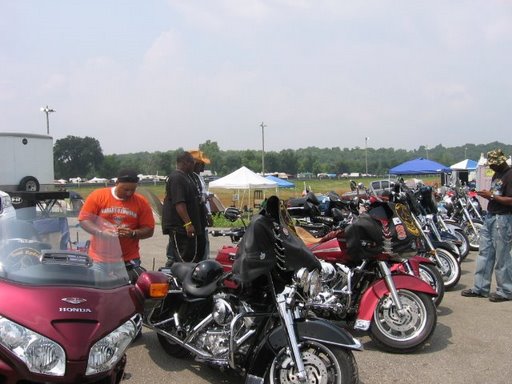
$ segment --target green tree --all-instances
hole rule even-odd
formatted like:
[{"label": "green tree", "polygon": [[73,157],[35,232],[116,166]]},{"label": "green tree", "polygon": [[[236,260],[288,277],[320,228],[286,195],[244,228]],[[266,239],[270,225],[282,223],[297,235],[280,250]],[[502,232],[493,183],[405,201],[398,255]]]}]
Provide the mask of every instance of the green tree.
[{"label": "green tree", "polygon": [[72,177],[90,177],[100,170],[104,159],[103,153],[99,142],[97,139],[90,137],[83,138],[69,135],[65,138],[56,141],[54,147],[54,166],[56,178],[61,178],[68,179]]}]

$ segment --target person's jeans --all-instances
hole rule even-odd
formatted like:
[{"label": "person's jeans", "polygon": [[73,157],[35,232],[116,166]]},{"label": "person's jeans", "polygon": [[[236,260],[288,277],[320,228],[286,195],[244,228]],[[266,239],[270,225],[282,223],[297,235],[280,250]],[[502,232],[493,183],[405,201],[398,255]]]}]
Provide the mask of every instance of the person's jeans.
[{"label": "person's jeans", "polygon": [[495,270],[497,290],[496,291],[498,295],[508,298],[512,298],[512,257],[511,253],[512,245],[512,215],[487,215],[480,233],[479,254],[476,261],[476,265],[473,291],[485,296],[489,295],[491,286],[493,267]]}]

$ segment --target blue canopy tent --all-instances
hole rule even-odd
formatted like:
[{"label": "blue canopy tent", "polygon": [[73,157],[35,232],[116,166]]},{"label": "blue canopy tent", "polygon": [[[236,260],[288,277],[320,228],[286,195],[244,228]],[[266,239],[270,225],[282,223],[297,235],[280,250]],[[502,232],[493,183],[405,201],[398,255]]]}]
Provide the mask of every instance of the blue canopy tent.
[{"label": "blue canopy tent", "polygon": [[276,182],[278,188],[291,188],[295,187],[295,184],[286,180],[273,176],[270,175],[265,177],[267,179]]},{"label": "blue canopy tent", "polygon": [[431,174],[435,174],[450,173],[451,169],[448,167],[434,161],[428,159],[420,158],[407,161],[390,169],[388,173],[395,175],[412,175]]}]

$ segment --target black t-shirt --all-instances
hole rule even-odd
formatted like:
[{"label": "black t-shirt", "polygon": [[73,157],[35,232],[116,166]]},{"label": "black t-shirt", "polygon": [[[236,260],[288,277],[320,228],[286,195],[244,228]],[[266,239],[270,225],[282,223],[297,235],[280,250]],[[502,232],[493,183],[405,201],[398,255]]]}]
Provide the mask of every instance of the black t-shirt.
[{"label": "black t-shirt", "polygon": [[[512,197],[512,168],[508,167],[501,173],[495,173],[493,176],[490,189],[495,196],[503,196]],[[512,213],[512,206],[508,205],[501,204],[495,200],[490,200],[487,209],[489,213],[496,214],[508,214]]]},{"label": "black t-shirt", "polygon": [[168,234],[170,230],[185,233],[186,229],[183,227],[184,223],[176,211],[176,204],[183,202],[186,204],[187,211],[197,234],[205,230],[200,215],[200,195],[196,185],[191,176],[179,170],[175,170],[170,175],[166,184],[166,194],[163,205],[162,224],[163,233]]}]

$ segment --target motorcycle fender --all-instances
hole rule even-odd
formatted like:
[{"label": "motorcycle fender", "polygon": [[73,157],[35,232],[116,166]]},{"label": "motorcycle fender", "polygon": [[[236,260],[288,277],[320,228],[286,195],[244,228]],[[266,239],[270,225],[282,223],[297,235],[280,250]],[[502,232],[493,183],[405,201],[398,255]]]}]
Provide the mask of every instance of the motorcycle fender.
[{"label": "motorcycle fender", "polygon": [[422,264],[426,264],[435,265],[435,262],[425,257],[417,255],[414,256],[408,259],[408,261],[415,272],[419,272],[419,265]]},{"label": "motorcycle fender", "polygon": [[[302,319],[295,322],[295,330],[299,340],[312,340],[320,343],[333,345],[354,350],[363,350],[362,344],[343,328],[335,325],[333,323],[323,319]],[[247,371],[246,380],[250,377],[264,378],[271,365],[274,358],[281,349],[289,344],[286,332],[283,326],[279,326],[266,335],[253,352],[253,357],[250,365]]]},{"label": "motorcycle fender", "polygon": [[[381,298],[389,293],[387,286],[384,279],[380,279],[370,286],[363,294],[359,305],[359,309],[356,323],[368,324],[369,325],[373,317],[373,314],[378,303]],[[427,283],[416,277],[408,275],[393,275],[392,278],[397,290],[401,289],[405,289],[416,292],[424,293],[433,296],[437,296],[437,294],[433,288]]]},{"label": "motorcycle fender", "polygon": [[459,257],[460,259],[460,253],[457,247],[453,244],[448,242],[440,241],[432,241],[433,244],[435,248],[440,248],[445,250],[455,255],[455,256],[460,262]]}]

